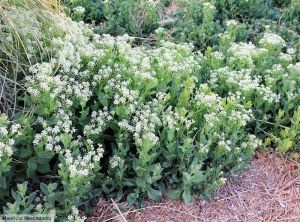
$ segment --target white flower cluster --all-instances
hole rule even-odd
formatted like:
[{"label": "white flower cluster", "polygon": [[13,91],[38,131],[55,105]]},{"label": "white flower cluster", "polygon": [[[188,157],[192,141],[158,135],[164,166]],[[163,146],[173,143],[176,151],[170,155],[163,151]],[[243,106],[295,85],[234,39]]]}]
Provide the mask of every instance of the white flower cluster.
[{"label": "white flower cluster", "polygon": [[204,2],[203,4],[204,8],[204,11],[209,10],[214,11],[216,9],[215,6],[214,6],[210,3],[208,2]]},{"label": "white flower cluster", "polygon": [[84,126],[84,135],[88,136],[91,135],[98,135],[105,130],[106,127],[109,122],[112,121],[113,118],[109,113],[106,106],[105,108],[104,106],[103,110],[99,110],[98,112],[94,111],[92,112],[90,122],[89,124]]},{"label": "white flower cluster", "polygon": [[297,97],[299,93],[297,92],[299,87],[297,85],[297,80],[300,73],[300,64],[299,67],[299,71],[296,70],[297,62],[295,65],[291,64],[288,65],[287,70],[282,66],[283,65],[277,64],[273,65],[271,69],[267,70],[266,69],[265,79],[265,83],[266,85],[274,90],[276,90],[278,86],[277,85],[278,80],[282,81],[282,84],[284,88],[281,93],[283,97],[285,95],[288,99],[288,101],[292,101],[297,98]]},{"label": "white flower cluster", "polygon": [[288,48],[287,50],[287,54],[292,55],[294,55],[296,53],[296,49],[294,48]]},{"label": "white flower cluster", "polygon": [[293,58],[290,54],[282,53],[281,51],[279,58],[281,61],[289,63],[290,62],[294,59]]},{"label": "white flower cluster", "polygon": [[64,157],[66,165],[65,167],[67,168],[70,178],[79,177],[84,177],[88,176],[95,166],[97,163],[99,166],[99,162],[103,155],[104,151],[104,150],[100,144],[97,149],[89,151],[82,156],[77,154],[75,157],[71,150],[67,149],[66,151],[65,149]]},{"label": "white flower cluster", "polygon": [[226,22],[226,26],[229,28],[234,27],[238,25],[238,21],[234,20],[227,20]]},{"label": "white flower cluster", "polygon": [[[57,111],[57,115],[60,119],[54,127],[48,126],[48,125],[45,121],[43,122],[42,123],[44,129],[39,133],[35,134],[34,140],[33,143],[35,145],[39,145],[40,143],[44,144],[46,150],[52,152],[50,151],[54,151],[58,153],[62,151],[63,148],[61,144],[63,139],[60,135],[64,134],[68,135],[68,137],[72,138],[74,132],[75,134],[76,130],[72,125],[72,121],[70,120],[70,116],[62,110]],[[79,145],[79,140],[77,142]]]},{"label": "white flower cluster", "polygon": [[267,49],[263,48],[257,48],[253,43],[249,42],[250,43],[232,43],[231,47],[228,50],[229,53],[233,56],[234,60],[237,60],[245,62],[249,67],[253,67],[254,65],[254,60],[258,58],[262,55],[266,54],[268,51]]},{"label": "white flower cluster", "polygon": [[[243,149],[249,149],[254,151],[255,150],[260,146],[262,145],[262,141],[255,136],[256,135],[248,134],[247,136],[245,140],[246,141],[241,142],[240,147],[233,144],[231,140],[225,139],[225,135],[223,132],[220,136],[218,143],[218,147],[223,149],[227,151],[228,152],[230,152],[232,149],[233,148],[238,151],[242,148]],[[242,161],[242,159],[240,156],[237,160]]]},{"label": "white flower cluster", "polygon": [[[228,119],[226,120],[231,122],[230,123],[228,122],[229,126],[233,124],[237,126],[237,124],[244,127],[249,121],[253,119],[252,110],[250,109],[245,109],[245,107],[237,102],[236,100],[236,109],[233,109],[226,112],[220,103],[218,106],[220,110],[208,113],[204,115],[204,118],[209,127],[214,127],[218,125],[222,119]],[[234,98],[236,99],[240,97],[232,96],[228,98]]]},{"label": "white flower cluster", "polygon": [[[0,126],[0,136],[5,137],[3,136],[8,136],[8,134],[12,134],[19,133],[19,131],[18,131],[21,126],[20,124],[16,123],[17,124],[12,124],[9,131],[7,130],[7,126]],[[3,116],[0,116],[2,118],[3,118],[4,114]]]},{"label": "white flower cluster", "polygon": [[60,32],[66,34],[63,36],[57,36],[53,34],[51,41],[51,48],[53,55],[52,59],[48,62],[36,64],[30,68],[33,77],[27,77],[27,86],[29,93],[36,96],[45,91],[50,93],[52,97],[59,97],[62,104],[67,104],[70,106],[73,102],[69,99],[74,97],[82,101],[87,101],[92,94],[90,88],[89,78],[91,74],[89,68],[81,70],[83,65],[82,63],[85,58],[90,60],[88,66],[92,68],[95,66],[96,62],[103,54],[103,50],[95,46],[90,39],[93,38],[93,31],[80,23],[73,22],[64,17],[60,19],[56,19],[57,27],[61,28]]},{"label": "white flower cluster", "polygon": [[158,136],[155,134],[156,132],[157,127],[162,125],[161,117],[162,105],[159,99],[152,99],[154,100],[148,102],[141,107],[140,109],[136,110],[133,114],[132,120],[130,122],[127,120],[123,120],[118,123],[118,124],[122,130],[123,129],[127,130],[132,133],[133,133],[134,138],[137,145],[141,145],[143,141],[143,140],[147,140],[151,141],[154,146],[159,140]]},{"label": "white flower cluster", "polygon": [[118,156],[114,155],[110,160],[111,161],[109,161],[112,168],[116,168],[119,164],[121,160],[122,159]]},{"label": "white flower cluster", "polygon": [[264,78],[265,78],[265,85],[273,89],[273,87],[276,91],[277,84],[278,83],[276,83],[278,79],[282,79],[284,82],[288,82],[288,84],[290,87],[290,89],[294,89],[293,85],[294,86],[295,85],[291,79],[290,81],[289,75],[286,71],[282,66],[281,64],[274,64],[271,69],[266,70]]},{"label": "white flower cluster", "polygon": [[118,73],[115,77],[107,81],[107,85],[103,88],[106,89],[107,89],[109,86],[112,91],[113,89],[113,103],[116,105],[133,104],[137,99],[139,95],[139,92],[134,90],[130,89],[130,81],[122,81],[121,79],[121,75],[119,74]]},{"label": "white flower cluster", "polygon": [[191,44],[183,43],[185,44],[177,44],[169,42],[162,41],[159,43],[163,46],[162,47],[155,49],[151,52],[151,57],[157,59],[158,64],[158,68],[163,69],[161,70],[166,70],[173,74],[174,72],[174,76],[176,79],[178,74],[180,76],[183,75],[191,75],[194,69],[198,68],[199,64],[194,54],[192,53],[193,47]]},{"label": "white flower cluster", "polygon": [[55,64],[56,60],[52,59],[51,63],[43,63],[34,65],[30,69],[33,75],[32,77],[29,76],[26,78],[27,82],[26,86],[27,86],[28,92],[32,95],[36,97],[42,92],[49,92],[51,97],[58,97],[61,103],[70,107],[72,104],[71,98],[74,97],[82,101],[86,101],[91,97],[92,93],[90,89],[90,83],[83,81],[81,82],[70,76],[64,75],[55,75],[54,67],[58,64]]},{"label": "white flower cluster", "polygon": [[209,92],[205,92],[205,88],[209,87],[206,85],[208,84],[202,84],[200,87],[200,88],[199,92],[196,93],[195,98],[198,106],[204,106],[209,108],[214,109],[221,111],[223,108],[221,103],[222,99],[222,98],[217,95],[217,94]]},{"label": "white flower cluster", "polygon": [[266,103],[267,101],[271,104],[272,103],[278,103],[280,99],[280,95],[275,94],[277,93],[272,92],[271,88],[267,86],[263,87],[261,87],[257,88],[258,93]]},{"label": "white flower cluster", "polygon": [[171,129],[178,130],[182,127],[186,128],[184,129],[189,129],[195,121],[193,120],[188,119],[188,118],[181,115],[176,112],[172,111],[172,108],[174,107],[169,106],[166,111],[163,112],[161,117],[163,125],[166,126]]},{"label": "white flower cluster", "polygon": [[4,159],[11,157],[13,153],[13,146],[15,141],[13,140],[15,139],[10,139],[6,142],[2,141],[0,141],[0,162],[4,160],[1,158],[6,158]]},{"label": "white flower cluster", "polygon": [[156,29],[155,32],[157,34],[163,34],[165,31],[166,30],[162,27],[160,27]]},{"label": "white flower cluster", "polygon": [[210,113],[208,113],[204,115],[204,118],[209,127],[214,127],[218,123],[220,119],[219,118],[218,113],[212,112]]},{"label": "white flower cluster", "polygon": [[84,14],[85,10],[85,8],[81,6],[77,6],[79,7],[76,7],[72,10],[77,14]]},{"label": "white flower cluster", "polygon": [[11,125],[10,132],[12,134],[17,134],[18,137],[19,135],[20,137],[21,133],[19,130],[21,127],[21,125],[17,123],[15,123]]},{"label": "white flower cluster", "polygon": [[[6,164],[6,160],[10,158],[12,156],[13,152],[13,146],[15,142],[15,138],[21,135],[21,133],[19,130],[21,126],[20,124],[16,123],[11,124],[10,128],[9,125],[10,124],[6,115],[1,115],[0,118],[0,167],[2,162],[3,163]],[[1,170],[0,168],[0,172],[1,174]]]},{"label": "white flower cluster", "polygon": [[[130,110],[134,109],[133,105],[139,95],[138,91],[132,89],[131,84],[140,85],[145,84],[146,88],[148,81],[152,81],[150,85],[156,85],[157,79],[178,78],[189,75],[199,66],[199,62],[192,50],[192,45],[184,44],[178,44],[167,42],[162,42],[162,47],[150,50],[147,50],[143,47],[132,47],[131,40],[133,39],[127,35],[121,36],[115,38],[108,35],[101,36],[93,33],[92,30],[80,23],[73,22],[65,19],[57,26],[63,30],[64,35],[52,37],[51,44],[53,52],[53,57],[49,62],[45,63],[36,64],[29,69],[33,75],[27,78],[27,89],[30,94],[37,97],[40,93],[47,92],[58,101],[61,107],[70,108],[73,104],[75,99],[82,102],[87,102],[91,97],[93,93],[93,88],[101,84],[106,87],[112,88],[110,94],[114,97],[113,102],[115,105],[130,104]],[[122,57],[122,62],[118,63],[113,61],[115,55]],[[165,69],[173,74],[166,73]],[[153,61],[158,64],[153,65]],[[98,64],[101,60],[101,66]],[[159,77],[156,73],[160,73]]]},{"label": "white flower cluster", "polygon": [[241,105],[239,103],[239,110],[232,110],[229,115],[228,118],[233,122],[237,122],[241,124],[241,126],[246,126],[246,125],[249,121],[253,119],[252,110],[250,109],[246,109]]},{"label": "white flower cluster", "polygon": [[211,56],[217,60],[222,61],[226,58],[225,57],[223,53],[218,51],[213,51],[215,52],[212,52]]},{"label": "white flower cluster", "polygon": [[262,141],[255,136],[256,135],[249,134],[248,137],[248,141],[247,143],[245,142],[242,143],[241,146],[247,147],[247,146],[253,149],[254,150],[260,146],[262,145]]},{"label": "white flower cluster", "polygon": [[297,64],[290,64],[288,67],[289,72],[296,76],[300,76],[300,62],[295,63]]},{"label": "white flower cluster", "polygon": [[209,152],[209,146],[207,144],[205,145],[201,143],[199,145],[199,149],[200,153],[204,153],[205,154]]},{"label": "white flower cluster", "polygon": [[231,151],[231,141],[229,140],[225,140],[224,135],[222,135],[221,139],[218,143],[218,147],[221,148],[222,148],[229,152]]},{"label": "white flower cluster", "polygon": [[74,206],[72,207],[72,211],[70,215],[68,215],[66,222],[85,222],[87,218],[85,216],[81,216],[79,213],[78,209]]},{"label": "white flower cluster", "polygon": [[131,76],[136,78],[140,80],[146,80],[150,79],[150,80],[155,78],[155,72],[151,66],[150,60],[151,60],[150,56],[153,50],[147,50],[143,47],[132,47],[132,38],[127,35],[115,37],[108,35],[102,35],[95,43],[96,45],[101,47],[105,49],[107,54],[109,54],[108,50],[112,51],[113,50],[117,50],[119,54],[126,62],[123,63],[109,64],[114,68],[117,73],[130,73]]},{"label": "white flower cluster", "polygon": [[231,92],[235,92],[240,91],[244,93],[252,92],[256,92],[261,96],[264,101],[269,103],[278,102],[280,98],[280,96],[275,93],[268,87],[260,83],[261,81],[259,77],[251,75],[251,70],[249,69],[243,69],[239,71],[232,71],[227,67],[223,68],[221,68],[216,70],[211,74],[211,78],[209,82],[214,88],[215,88],[219,87],[218,83],[220,80],[224,81],[224,82],[228,88],[234,90]]},{"label": "white flower cluster", "polygon": [[288,76],[284,76],[285,70],[282,66],[281,64],[274,64],[271,69],[272,70],[266,70],[267,73],[269,73],[275,77],[278,76],[276,77],[281,76],[286,77]]},{"label": "white flower cluster", "polygon": [[[26,85],[28,88],[28,92],[32,94],[32,95],[36,97],[39,96],[40,92],[41,91],[49,92],[51,90],[53,97],[54,97],[60,94],[63,90],[66,84],[62,80],[60,76],[53,76],[54,63],[48,63],[44,63],[36,64],[30,67],[29,70],[32,74],[32,77],[27,75],[26,80],[27,81]],[[35,88],[31,87],[34,86]]]},{"label": "white flower cluster", "polygon": [[274,49],[272,48],[279,49],[281,51],[282,48],[286,46],[285,40],[280,36],[276,34],[272,33],[264,33],[264,35],[262,39],[260,39],[259,44],[263,47],[267,49]]}]

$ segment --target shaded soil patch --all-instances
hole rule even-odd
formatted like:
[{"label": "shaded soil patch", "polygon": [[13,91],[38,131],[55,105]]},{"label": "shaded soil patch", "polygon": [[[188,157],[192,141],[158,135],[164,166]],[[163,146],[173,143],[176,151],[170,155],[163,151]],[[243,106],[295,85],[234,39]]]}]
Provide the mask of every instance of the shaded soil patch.
[{"label": "shaded soil patch", "polygon": [[248,169],[241,176],[239,180],[231,179],[226,185],[219,189],[214,199],[210,203],[201,199],[197,200],[191,205],[184,205],[182,201],[174,201],[164,200],[159,203],[150,201],[146,202],[146,208],[142,210],[131,209],[120,214],[117,204],[100,200],[94,211],[94,217],[89,219],[90,222],[98,221],[101,222],[107,221],[128,222],[194,222],[247,221],[300,221],[300,160],[297,161],[279,157],[273,154],[258,154],[251,162]]}]

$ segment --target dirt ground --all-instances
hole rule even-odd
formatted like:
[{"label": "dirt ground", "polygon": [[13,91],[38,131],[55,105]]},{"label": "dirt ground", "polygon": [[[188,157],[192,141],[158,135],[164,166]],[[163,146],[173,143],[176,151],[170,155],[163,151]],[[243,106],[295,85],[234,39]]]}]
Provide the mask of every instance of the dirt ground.
[{"label": "dirt ground", "polygon": [[201,199],[197,200],[191,205],[185,206],[182,201],[174,201],[164,200],[160,203],[154,202],[146,202],[146,207],[142,210],[131,209],[126,212],[121,212],[117,204],[113,202],[110,203],[100,200],[94,210],[94,217],[89,219],[89,222],[106,222],[110,221],[125,222],[209,222],[232,222],[281,221],[285,222],[290,221],[300,222],[300,160],[296,161],[291,159],[281,158],[273,154],[258,154],[251,162],[248,169],[244,172],[239,180],[232,179],[225,185],[219,189],[214,199],[210,203]]}]

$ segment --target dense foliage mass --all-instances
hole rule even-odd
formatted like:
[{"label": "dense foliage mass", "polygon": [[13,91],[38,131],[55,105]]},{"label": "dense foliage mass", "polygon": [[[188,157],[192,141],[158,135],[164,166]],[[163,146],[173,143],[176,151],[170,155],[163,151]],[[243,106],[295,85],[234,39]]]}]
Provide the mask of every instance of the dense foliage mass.
[{"label": "dense foliage mass", "polygon": [[[156,4],[149,1],[74,1],[66,2],[69,11],[75,20],[96,21],[93,26],[74,21],[62,14],[58,14],[32,1],[30,6],[19,0],[6,2],[0,7],[1,81],[1,106],[5,113],[0,116],[0,203],[5,213],[55,213],[58,221],[84,221],[77,208],[84,209],[89,213],[91,200],[101,195],[141,206],[143,198],[159,200],[165,192],[170,199],[182,198],[186,203],[192,202],[194,194],[209,199],[214,190],[225,182],[227,177],[244,169],[258,147],[274,147],[278,153],[283,154],[290,150],[299,150],[300,128],[300,82],[298,1],[285,2],[257,1],[251,4],[246,1],[215,1],[179,1],[177,9],[167,16],[161,11],[174,2],[162,1]],[[14,108],[7,108],[10,104],[4,95],[15,94]],[[271,21],[278,18],[287,23],[276,29]],[[267,19],[256,26],[251,19]],[[101,33],[138,35],[138,39],[129,35],[115,36]],[[149,36],[143,45],[140,41],[145,35]],[[243,8],[249,6],[250,10],[245,12]],[[257,27],[260,32],[252,34]],[[148,44],[148,39],[156,40]]]}]

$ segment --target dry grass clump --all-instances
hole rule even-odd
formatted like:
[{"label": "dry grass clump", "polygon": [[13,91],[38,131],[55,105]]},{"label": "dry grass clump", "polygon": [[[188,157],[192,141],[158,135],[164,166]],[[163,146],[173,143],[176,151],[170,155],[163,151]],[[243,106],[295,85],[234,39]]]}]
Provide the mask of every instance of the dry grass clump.
[{"label": "dry grass clump", "polygon": [[155,202],[147,202],[144,211],[133,209],[122,213],[123,217],[118,213],[116,205],[108,203],[101,199],[94,211],[95,216],[88,221],[97,221],[102,222],[107,221],[150,222],[187,222],[198,221],[196,222],[243,221],[300,221],[300,177],[299,172],[300,160],[297,161],[289,159],[281,158],[273,154],[265,154],[263,155],[257,155],[250,164],[249,169],[242,174],[240,179],[238,180],[232,178],[225,186],[218,190],[217,196],[210,202],[205,201],[201,199],[196,201],[194,204],[187,206],[180,201],[173,201],[165,200],[159,204]]},{"label": "dry grass clump", "polygon": [[[18,111],[24,111],[24,113],[31,109],[28,107],[24,107],[25,103],[21,105],[17,104],[17,97],[23,97],[24,95],[23,81],[28,73],[28,68],[33,64],[42,60],[46,56],[40,56],[45,53],[49,59],[52,55],[46,52],[43,36],[38,32],[40,24],[49,24],[53,21],[50,18],[49,13],[57,15],[61,12],[62,9],[58,0],[5,0],[0,2],[0,113],[6,113],[10,118]],[[34,48],[29,45],[34,43],[35,43]],[[37,26],[33,26],[32,22],[34,22]],[[39,53],[32,53],[33,50]]]}]

